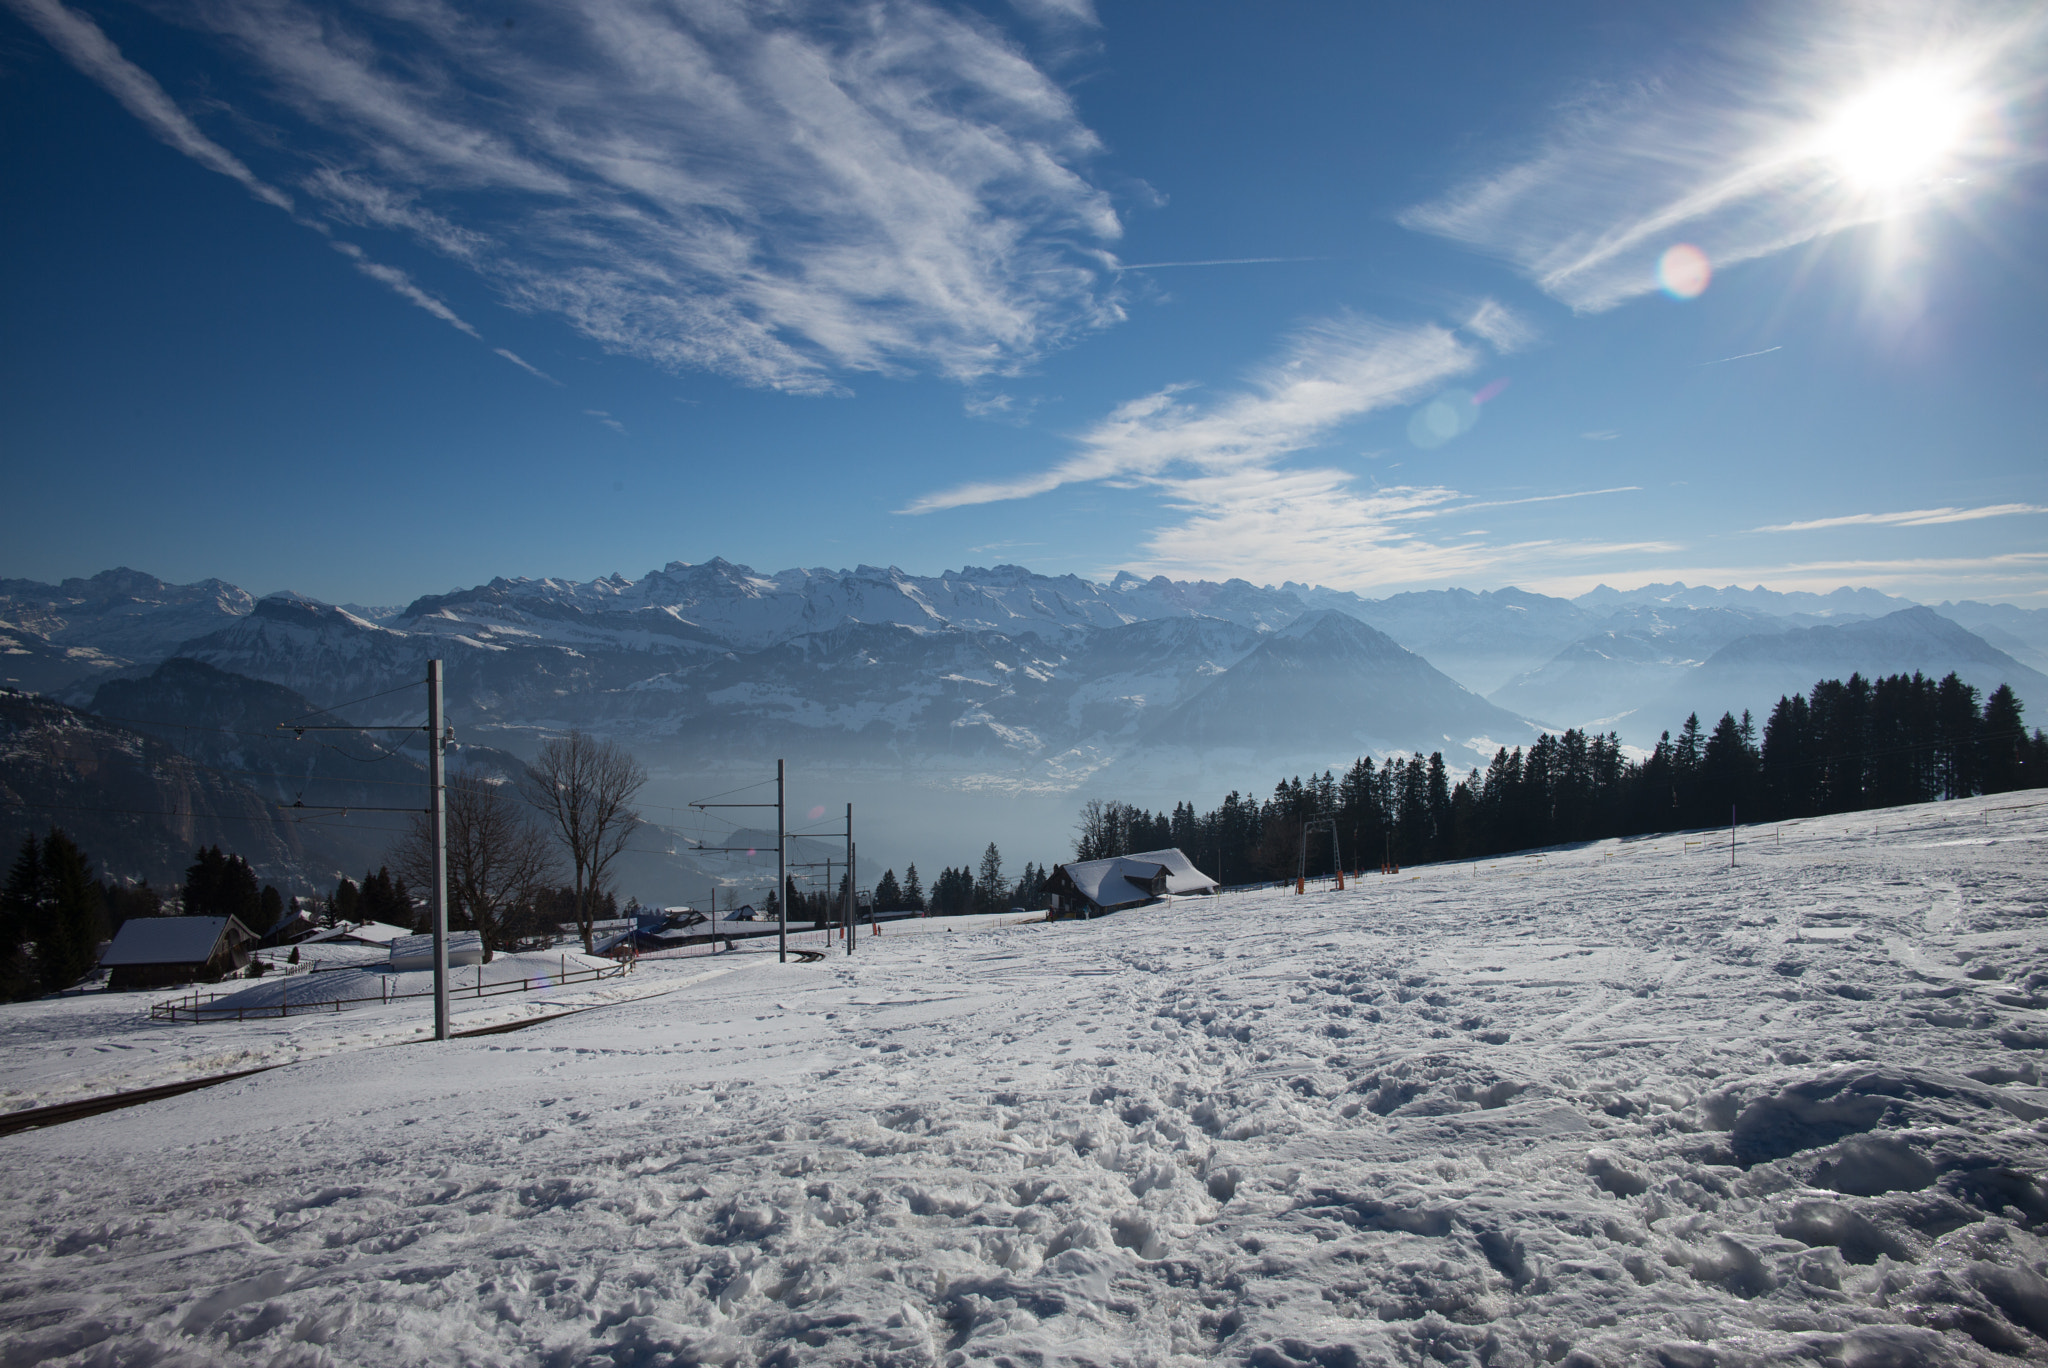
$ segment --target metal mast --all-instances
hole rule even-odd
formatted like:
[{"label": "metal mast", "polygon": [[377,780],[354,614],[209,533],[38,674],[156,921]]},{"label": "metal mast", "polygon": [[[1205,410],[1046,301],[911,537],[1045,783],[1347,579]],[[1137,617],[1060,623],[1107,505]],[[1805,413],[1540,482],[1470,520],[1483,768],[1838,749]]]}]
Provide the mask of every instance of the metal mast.
[{"label": "metal mast", "polygon": [[435,983],[435,1039],[450,1039],[450,1007],[448,977],[447,844],[442,660],[434,659],[428,662],[428,708],[431,860],[432,866],[430,893]]},{"label": "metal mast", "polygon": [[787,962],[788,891],[785,798],[785,760],[777,759],[777,835],[778,881],[776,896],[778,911],[778,962]]}]

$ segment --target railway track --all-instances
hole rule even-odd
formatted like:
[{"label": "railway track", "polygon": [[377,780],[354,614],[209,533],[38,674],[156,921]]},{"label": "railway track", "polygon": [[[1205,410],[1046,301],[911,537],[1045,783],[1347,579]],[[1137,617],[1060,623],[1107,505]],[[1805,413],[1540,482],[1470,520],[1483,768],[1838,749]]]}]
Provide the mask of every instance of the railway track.
[{"label": "railway track", "polygon": [[[0,1136],[59,1125],[97,1115],[162,1100],[282,1068],[287,1064],[275,1064],[137,1089],[116,1092],[70,1102],[0,1114]],[[509,1033],[597,1009],[586,1007],[531,1018],[453,1032],[455,1039]],[[409,1041],[402,1044],[417,1044],[426,1042]]]}]

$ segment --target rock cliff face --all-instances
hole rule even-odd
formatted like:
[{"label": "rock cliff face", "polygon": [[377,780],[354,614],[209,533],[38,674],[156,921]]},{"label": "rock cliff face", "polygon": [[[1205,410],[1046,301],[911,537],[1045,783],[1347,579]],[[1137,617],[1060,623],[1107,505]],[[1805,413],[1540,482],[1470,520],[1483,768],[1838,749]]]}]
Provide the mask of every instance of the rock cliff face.
[{"label": "rock cliff face", "polygon": [[147,879],[160,890],[180,881],[197,848],[215,844],[244,854],[267,879],[287,878],[312,868],[343,867],[343,857],[322,832],[316,835],[289,821],[273,802],[247,784],[199,764],[149,735],[40,697],[0,693],[0,845],[10,856],[25,835],[62,825],[93,859],[96,871],[120,879]]}]

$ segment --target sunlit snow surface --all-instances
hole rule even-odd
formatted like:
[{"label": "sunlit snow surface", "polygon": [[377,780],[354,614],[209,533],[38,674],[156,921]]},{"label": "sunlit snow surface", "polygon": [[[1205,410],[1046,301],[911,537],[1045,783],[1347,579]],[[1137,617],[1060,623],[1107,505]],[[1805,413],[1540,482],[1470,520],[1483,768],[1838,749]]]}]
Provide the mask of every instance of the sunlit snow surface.
[{"label": "sunlit snow surface", "polygon": [[[0,1346],[8,1362],[730,1364],[1413,1364],[2005,1363],[2048,1355],[2045,1093],[2034,1086],[2048,1031],[2034,994],[2048,990],[2048,809],[2021,795],[1746,830],[1731,873],[1722,832],[1368,876],[1358,891],[1196,899],[1096,921],[957,933],[895,927],[850,959],[778,967],[768,955],[728,956],[725,974],[511,1035],[339,1053],[173,1100],[0,1141]],[[705,973],[698,960],[642,966],[635,991]],[[228,1053],[251,1025],[182,1027]]]}]

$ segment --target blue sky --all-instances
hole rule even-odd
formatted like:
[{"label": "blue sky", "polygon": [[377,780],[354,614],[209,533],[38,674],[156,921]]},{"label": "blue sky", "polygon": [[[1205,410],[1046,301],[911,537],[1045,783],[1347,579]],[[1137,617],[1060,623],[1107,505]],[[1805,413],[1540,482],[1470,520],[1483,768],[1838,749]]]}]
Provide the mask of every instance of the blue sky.
[{"label": "blue sky", "polygon": [[377,604],[511,574],[587,577],[721,555],[761,567],[1023,563],[1039,570],[1312,581],[1377,594],[1450,584],[1563,592],[1668,579],[1815,589],[1865,583],[1929,601],[1962,596],[2048,606],[2048,275],[2039,7],[1117,3],[645,4],[617,0],[454,9],[420,0],[331,9],[295,0],[141,4],[1,0],[0,455],[11,514],[0,574],[53,579],[118,565]]}]

